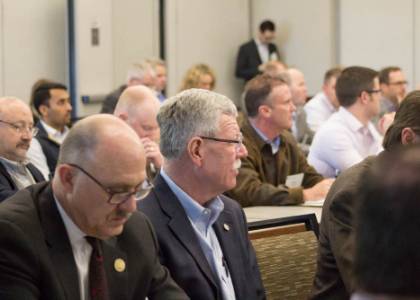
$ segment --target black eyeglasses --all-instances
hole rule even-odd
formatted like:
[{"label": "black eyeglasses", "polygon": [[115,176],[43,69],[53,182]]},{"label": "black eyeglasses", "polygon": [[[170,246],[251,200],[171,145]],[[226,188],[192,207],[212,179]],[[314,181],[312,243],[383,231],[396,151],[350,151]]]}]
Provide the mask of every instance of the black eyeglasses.
[{"label": "black eyeglasses", "polygon": [[137,202],[138,201],[144,199],[150,192],[154,185],[147,180],[147,179],[141,183],[136,187],[134,192],[114,192],[109,188],[105,186],[100,182],[93,176],[81,167],[75,164],[70,164],[69,162],[68,166],[69,165],[79,170],[87,176],[104,190],[110,197],[106,200],[110,204],[117,205],[125,202],[133,196]]},{"label": "black eyeglasses", "polygon": [[379,93],[382,91],[379,89],[375,89],[377,90],[367,90],[365,91],[369,94]]},{"label": "black eyeglasses", "polygon": [[242,134],[241,134],[238,139],[239,140],[225,139],[213,137],[202,136],[198,136],[203,139],[226,143],[237,144],[235,145],[235,149],[238,153],[239,152],[243,145],[243,138]]},{"label": "black eyeglasses", "polygon": [[35,128],[32,126],[28,126],[21,124],[17,123],[13,123],[1,120],[0,119],[0,123],[3,123],[10,126],[12,128],[19,134],[21,134],[25,132],[29,132],[32,136],[36,136],[36,133],[37,135],[39,129],[35,127]]}]

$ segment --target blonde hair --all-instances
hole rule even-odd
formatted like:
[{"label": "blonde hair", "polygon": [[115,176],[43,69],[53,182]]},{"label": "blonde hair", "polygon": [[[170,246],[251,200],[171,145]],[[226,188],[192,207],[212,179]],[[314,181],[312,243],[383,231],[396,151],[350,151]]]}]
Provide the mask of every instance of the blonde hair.
[{"label": "blonde hair", "polygon": [[205,64],[195,64],[197,65],[193,65],[190,69],[188,69],[185,75],[181,84],[180,91],[182,91],[193,88],[197,88],[200,80],[200,76],[205,75],[210,75],[212,78],[211,90],[213,90],[215,86],[216,82],[216,79],[214,71],[207,65]]}]

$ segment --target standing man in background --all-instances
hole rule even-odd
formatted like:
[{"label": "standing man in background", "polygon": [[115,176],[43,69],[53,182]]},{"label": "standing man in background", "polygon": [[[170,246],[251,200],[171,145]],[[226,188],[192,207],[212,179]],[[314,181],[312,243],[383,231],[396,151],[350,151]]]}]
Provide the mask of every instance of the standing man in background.
[{"label": "standing man in background", "polygon": [[235,74],[236,78],[241,78],[247,81],[251,79],[263,70],[263,65],[269,61],[274,60],[279,60],[279,55],[277,47],[272,41],[275,39],[275,24],[269,20],[264,20],[259,27],[259,33],[257,37],[242,45],[239,50],[237,58]]},{"label": "standing man in background", "polygon": [[151,59],[147,60],[149,61],[156,75],[155,89],[157,94],[157,96],[160,102],[163,102],[166,98],[166,97],[164,93],[166,88],[167,82],[167,69],[164,61],[160,59]]}]

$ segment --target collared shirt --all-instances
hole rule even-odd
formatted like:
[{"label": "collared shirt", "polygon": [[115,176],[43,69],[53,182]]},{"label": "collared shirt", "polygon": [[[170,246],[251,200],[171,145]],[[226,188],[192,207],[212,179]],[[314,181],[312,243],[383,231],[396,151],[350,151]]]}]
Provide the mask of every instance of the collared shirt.
[{"label": "collared shirt", "polygon": [[200,246],[215,276],[218,280],[221,288],[224,300],[232,300],[236,299],[232,280],[221,248],[213,227],[224,207],[223,203],[219,197],[214,198],[207,203],[205,207],[202,206],[182,190],[166,173],[163,168],[160,173],[183,207],[195,232],[200,244]]},{"label": "collared shirt", "polygon": [[382,150],[382,137],[377,131],[370,121],[366,127],[351,113],[347,109],[340,107],[339,111],[333,114],[321,128],[317,132],[309,151],[308,161],[317,171],[325,177],[334,177],[346,169],[359,162],[368,156],[376,154]]},{"label": "collared shirt", "polygon": [[6,169],[16,186],[19,190],[36,183],[36,182],[32,175],[26,166],[27,162],[27,161],[22,162],[12,161],[7,159],[3,157],[0,157],[0,162],[4,165]]},{"label": "collared shirt", "polygon": [[265,143],[270,145],[272,150],[272,153],[273,155],[277,153],[280,147],[281,141],[280,137],[278,136],[272,140],[269,140],[263,132],[262,132],[250,122],[250,124],[256,132],[258,135]]},{"label": "collared shirt", "polygon": [[55,141],[59,144],[60,144],[63,142],[69,131],[69,129],[66,125],[64,128],[63,132],[59,131],[45,123],[43,120],[40,120],[40,122],[46,131],[48,135],[49,138]]},{"label": "collared shirt", "polygon": [[79,284],[81,300],[88,300],[90,299],[88,287],[89,285],[89,263],[92,251],[92,248],[86,240],[86,234],[82,231],[78,227],[67,214],[58,201],[54,195],[55,202],[66,229],[69,238],[77,269],[78,273]]},{"label": "collared shirt", "polygon": [[320,92],[305,104],[304,109],[306,113],[307,117],[307,123],[310,129],[316,132],[322,124],[335,112],[338,110],[332,105],[330,101],[327,97],[324,92]]},{"label": "collared shirt", "polygon": [[258,52],[261,59],[262,63],[265,63],[269,61],[270,59],[268,44],[265,44],[261,42],[258,38],[255,38],[255,42],[257,46]]}]

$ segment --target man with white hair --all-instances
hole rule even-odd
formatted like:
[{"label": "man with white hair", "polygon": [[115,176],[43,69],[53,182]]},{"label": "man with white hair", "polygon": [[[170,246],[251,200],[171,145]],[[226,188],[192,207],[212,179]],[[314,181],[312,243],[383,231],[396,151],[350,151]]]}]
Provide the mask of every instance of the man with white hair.
[{"label": "man with white hair", "polygon": [[142,142],[145,150],[146,160],[146,167],[148,178],[153,178],[162,165],[163,159],[159,149],[160,130],[156,119],[158,111],[160,107],[160,103],[156,96],[155,92],[143,85],[139,85],[129,87],[122,93],[115,108],[114,115],[125,121],[129,125],[133,128]]},{"label": "man with white hair", "polygon": [[28,162],[26,155],[33,137],[37,133],[38,129],[34,127],[32,114],[28,105],[21,100],[13,97],[2,97],[0,100],[0,202],[11,196],[19,190],[37,182],[43,181],[44,177],[41,173],[35,166]]},{"label": "man with white hair", "polygon": [[139,209],[147,215],[154,225],[159,240],[161,261],[170,271],[175,280],[191,299],[210,300],[218,299],[229,300],[233,299],[250,300],[266,299],[254,251],[249,240],[245,215],[238,203],[222,194],[235,186],[241,158],[247,156],[247,151],[242,142],[242,136],[236,120],[237,110],[232,101],[223,95],[200,89],[189,89],[165,101],[158,114],[158,120],[161,130],[160,144],[162,153],[165,158],[160,174],[156,177],[151,194],[138,204]]},{"label": "man with white hair", "polygon": [[150,62],[144,61],[141,63],[134,63],[129,70],[127,74],[127,79],[126,83],[106,96],[102,106],[101,113],[107,113],[112,114],[114,110],[120,96],[125,89],[130,86],[140,85],[144,85],[155,90],[156,86],[156,74],[151,65]]}]

